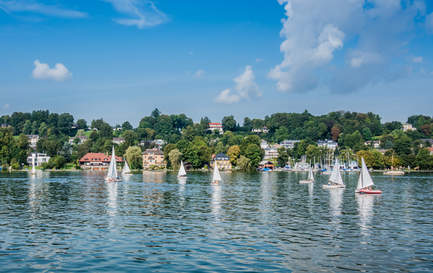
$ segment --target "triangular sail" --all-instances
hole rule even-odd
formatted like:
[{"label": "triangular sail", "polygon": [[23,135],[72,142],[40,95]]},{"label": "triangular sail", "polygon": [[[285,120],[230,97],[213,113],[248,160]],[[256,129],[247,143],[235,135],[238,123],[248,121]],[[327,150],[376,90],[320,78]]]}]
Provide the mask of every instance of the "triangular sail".
[{"label": "triangular sail", "polygon": [[329,179],[329,182],[337,184],[344,185],[340,172],[340,165],[337,159],[336,161],[332,171],[331,175]]},{"label": "triangular sail", "polygon": [[314,177],[313,172],[311,167],[310,166],[308,176],[308,180],[313,181],[314,181]]},{"label": "triangular sail", "polygon": [[181,165],[179,170],[178,173],[178,177],[186,176],[186,172],[184,166],[183,161],[181,161]]},{"label": "triangular sail", "polygon": [[114,146],[113,146],[112,150],[112,154],[110,163],[107,174],[107,178],[116,179],[118,178],[117,169],[115,153]]},{"label": "triangular sail", "polygon": [[122,174],[130,174],[131,170],[130,169],[127,161],[125,157],[125,164],[122,170]]},{"label": "triangular sail", "polygon": [[360,158],[362,163],[360,175],[358,181],[357,190],[371,186],[375,185],[374,184],[372,179],[368,171],[368,169],[365,163],[364,158]]},{"label": "triangular sail", "polygon": [[222,180],[220,175],[216,161],[215,160],[214,169],[212,181],[214,182],[216,181],[220,181]]}]

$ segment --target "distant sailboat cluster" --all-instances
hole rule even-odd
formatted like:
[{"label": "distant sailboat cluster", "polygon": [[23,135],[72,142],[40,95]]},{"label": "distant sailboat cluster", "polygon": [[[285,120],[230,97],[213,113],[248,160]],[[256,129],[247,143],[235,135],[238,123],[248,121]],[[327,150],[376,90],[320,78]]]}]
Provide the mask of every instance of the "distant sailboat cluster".
[{"label": "distant sailboat cluster", "polygon": [[[364,158],[361,158],[361,169],[356,190],[355,191],[356,193],[371,194],[380,194],[383,192],[374,188],[374,183],[369,172],[364,160]],[[336,189],[345,188],[345,185],[341,175],[339,162],[336,160],[329,178],[328,180],[328,184],[322,185],[323,189]],[[299,183],[302,184],[307,184],[314,183],[314,176],[312,167],[310,166],[308,170],[308,176],[306,180],[300,180]]]}]

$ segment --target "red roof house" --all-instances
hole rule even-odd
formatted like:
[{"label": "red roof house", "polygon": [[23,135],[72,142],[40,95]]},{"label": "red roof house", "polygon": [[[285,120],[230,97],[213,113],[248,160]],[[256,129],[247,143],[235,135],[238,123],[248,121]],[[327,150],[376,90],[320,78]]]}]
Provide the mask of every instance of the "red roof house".
[{"label": "red roof house", "polygon": [[[87,167],[97,166],[106,167],[108,166],[111,160],[111,155],[109,155],[102,153],[88,153],[82,157],[79,161],[80,165]],[[123,161],[122,157],[118,156],[116,156],[116,162],[120,163]]]}]

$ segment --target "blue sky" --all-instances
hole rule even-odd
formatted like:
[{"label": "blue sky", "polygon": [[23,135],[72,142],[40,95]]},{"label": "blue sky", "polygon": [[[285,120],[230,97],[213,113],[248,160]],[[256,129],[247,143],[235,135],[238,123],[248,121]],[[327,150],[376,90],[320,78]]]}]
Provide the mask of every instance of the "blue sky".
[{"label": "blue sky", "polygon": [[128,120],[135,124],[157,106],[163,113],[184,113],[196,120],[205,115],[218,122],[224,116],[232,114],[240,121],[245,117],[262,117],[277,112],[300,112],[306,109],[316,115],[338,110],[379,113],[385,121],[404,120],[411,114],[432,114],[433,88],[433,1],[425,0],[274,0],[199,1],[191,0],[77,0],[73,1],[47,0],[0,0],[0,114],[45,109],[55,112],[71,112],[77,118],[93,119],[101,117],[114,124]]}]

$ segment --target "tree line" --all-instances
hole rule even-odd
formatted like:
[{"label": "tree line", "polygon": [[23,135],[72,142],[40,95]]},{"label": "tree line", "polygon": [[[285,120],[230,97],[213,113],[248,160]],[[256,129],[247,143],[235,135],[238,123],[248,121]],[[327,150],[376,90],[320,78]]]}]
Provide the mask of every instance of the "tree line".
[{"label": "tree line", "polygon": [[[162,138],[167,144],[162,148],[169,168],[176,168],[182,159],[194,168],[208,167],[212,154],[226,153],[234,166],[244,170],[254,170],[263,158],[264,152],[259,146],[262,139],[272,143],[278,143],[287,139],[300,140],[293,149],[279,148],[279,156],[274,163],[282,167],[290,160],[298,160],[305,154],[310,161],[330,155],[330,151],[317,146],[316,141],[328,139],[338,142],[338,148],[332,155],[344,158],[358,158],[364,156],[369,167],[378,168],[386,168],[390,166],[408,166],[412,168],[433,169],[433,158],[427,149],[431,144],[430,140],[433,136],[433,118],[425,115],[415,115],[408,118],[407,122],[415,129],[403,132],[403,123],[396,121],[382,123],[379,115],[372,113],[362,113],[341,111],[315,116],[305,111],[301,113],[275,113],[262,119],[245,117],[241,125],[233,116],[226,116],[222,118],[223,134],[209,130],[209,117],[202,117],[197,123],[184,114],[163,114],[156,108],[150,115],[142,118],[136,128],[126,121],[120,125],[111,125],[102,119],[92,120],[89,125],[85,119],[75,120],[72,114],[66,113],[58,114],[43,110],[26,113],[17,112],[0,117],[0,161],[3,166],[11,166],[18,169],[27,164],[26,159],[31,150],[26,135],[39,135],[36,151],[46,153],[52,157],[46,168],[63,168],[66,164],[78,166],[78,160],[88,152],[100,152],[109,153],[113,144],[113,137],[122,137],[125,142],[119,145],[114,144],[117,154],[125,156],[133,169],[141,169],[141,154],[143,150],[154,146],[153,140]],[[380,147],[385,153],[373,148],[374,142],[380,142]],[[261,133],[253,133],[251,129],[264,129],[268,129]],[[80,143],[79,136],[87,138],[84,143]],[[69,138],[74,138],[73,142],[69,144]]]}]

